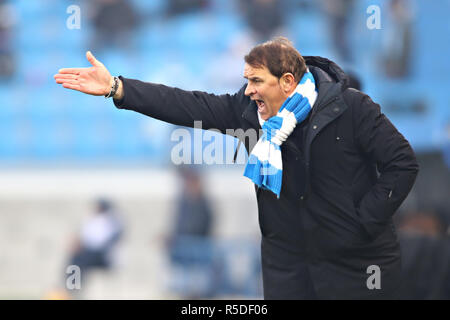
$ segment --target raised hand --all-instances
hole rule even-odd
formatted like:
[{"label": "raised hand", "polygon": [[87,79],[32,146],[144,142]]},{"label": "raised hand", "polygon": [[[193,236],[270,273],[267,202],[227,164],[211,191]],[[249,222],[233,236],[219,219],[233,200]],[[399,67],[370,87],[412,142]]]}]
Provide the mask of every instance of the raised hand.
[{"label": "raised hand", "polygon": [[65,88],[76,90],[87,94],[99,96],[109,94],[113,82],[113,78],[105,66],[101,62],[96,59],[89,50],[86,54],[87,60],[91,63],[92,67],[86,68],[64,68],[59,70],[54,76],[56,83],[61,84]]}]

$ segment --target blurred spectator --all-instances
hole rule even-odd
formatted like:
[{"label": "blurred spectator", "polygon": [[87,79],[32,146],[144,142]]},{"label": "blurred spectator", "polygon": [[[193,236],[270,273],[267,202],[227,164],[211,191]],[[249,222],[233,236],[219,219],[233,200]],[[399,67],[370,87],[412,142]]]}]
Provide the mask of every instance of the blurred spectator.
[{"label": "blurred spectator", "polygon": [[183,181],[182,184],[183,187],[181,195],[178,201],[176,220],[174,234],[175,238],[182,236],[196,236],[205,238],[210,237],[212,228],[213,216],[209,202],[204,193],[201,177],[199,172],[195,171],[195,169],[185,167],[180,170],[180,174]]},{"label": "blurred spectator", "polygon": [[209,5],[209,0],[168,0],[168,5],[167,12],[169,16],[173,16],[181,14],[189,13],[195,11],[204,9],[208,7]]},{"label": "blurred spectator", "polygon": [[399,225],[399,231],[405,234],[416,235],[421,235],[431,237],[439,237],[445,233],[445,228],[443,224],[438,215],[431,211],[417,211],[419,212],[410,211],[402,214]]},{"label": "blurred spectator", "polygon": [[173,267],[172,290],[177,291],[185,298],[206,298],[214,296],[216,292],[218,281],[217,277],[218,273],[216,269],[217,265],[214,258],[213,245],[211,240],[213,220],[213,213],[209,202],[204,193],[201,177],[197,171],[188,167],[181,167],[179,172],[182,180],[182,188],[180,197],[177,201],[175,220],[173,230],[168,243],[168,250],[170,261]]},{"label": "blurred spectator", "polygon": [[346,72],[349,78],[349,88],[353,88],[358,90],[361,91],[362,89],[362,87],[360,79],[355,73],[348,71],[350,72]]},{"label": "blurred spectator", "polygon": [[[233,91],[242,86],[243,82],[242,71],[244,64],[242,57],[246,55],[250,50],[254,46],[257,44],[250,33],[244,31],[233,37],[224,51],[217,55],[206,71],[206,81],[211,88],[217,91]],[[220,73],[220,77],[216,76]]]},{"label": "blurred spectator", "polygon": [[447,123],[444,128],[444,141],[443,154],[444,160],[446,164],[449,173],[450,171],[450,120],[448,120]]},{"label": "blurred spectator", "polygon": [[280,33],[280,29],[284,26],[283,15],[283,8],[281,0],[242,0],[239,2],[240,6],[240,10],[245,18],[250,29],[253,33],[255,38],[255,42],[263,42],[270,39],[273,36]]},{"label": "blurred spectator", "polygon": [[[417,177],[415,184],[410,194],[410,197],[415,197],[416,207],[427,208],[435,208],[434,212],[439,215],[443,222],[448,224],[450,221],[450,171],[445,162],[445,155],[442,151],[420,152],[417,157],[421,170]],[[440,208],[438,212],[436,208]]]},{"label": "blurred spectator", "polygon": [[113,45],[117,49],[131,49],[133,45],[132,41],[133,37],[133,33],[139,25],[139,17],[133,5],[133,2],[124,0],[97,0],[89,2],[90,8],[89,7],[90,18],[94,27],[94,32],[92,36],[90,47],[93,52],[98,51]]},{"label": "blurred spectator", "polygon": [[332,38],[332,42],[340,60],[343,63],[350,63],[352,60],[351,46],[349,40],[349,25],[355,2],[354,0],[322,0],[321,2],[325,13],[329,21],[329,28]]},{"label": "blurred spectator", "polygon": [[0,0],[0,80],[6,80],[12,77],[15,72],[15,59],[11,41],[13,37],[13,28],[16,23],[16,16],[15,7],[6,0]]},{"label": "blurred spectator", "polygon": [[445,233],[445,226],[433,211],[406,212],[399,226],[399,238],[402,251],[403,280],[399,298],[420,300],[429,299],[450,299],[450,239]]},{"label": "blurred spectator", "polygon": [[389,9],[387,22],[386,33],[382,54],[382,61],[386,76],[393,78],[400,78],[408,76],[410,69],[410,64],[413,32],[412,27],[413,14],[411,8],[411,3],[407,0],[391,0],[389,4]]},{"label": "blurred spectator", "polygon": [[81,281],[84,283],[86,276],[90,270],[94,268],[106,270],[110,269],[115,263],[116,246],[122,235],[123,230],[123,226],[113,205],[109,200],[103,199],[99,199],[95,204],[95,209],[82,225],[80,233],[76,240],[72,250],[69,265],[75,265],[79,267],[81,271]]}]

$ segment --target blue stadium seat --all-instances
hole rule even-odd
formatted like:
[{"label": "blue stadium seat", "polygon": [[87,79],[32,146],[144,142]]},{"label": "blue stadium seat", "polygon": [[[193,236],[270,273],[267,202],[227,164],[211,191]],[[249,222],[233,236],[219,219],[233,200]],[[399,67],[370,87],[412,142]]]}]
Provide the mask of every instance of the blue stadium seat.
[{"label": "blue stadium seat", "polygon": [[17,118],[15,119],[4,119],[0,120],[0,162],[8,162],[16,159],[23,156],[23,150],[24,144],[21,135],[24,132]]},{"label": "blue stadium seat", "polygon": [[[25,159],[60,160],[70,156],[77,161],[91,161],[101,157],[127,160],[161,161],[171,153],[167,144],[163,126],[159,127],[159,122],[133,112],[116,110],[110,101],[63,89],[54,83],[52,76],[61,67],[90,67],[85,55],[93,29],[83,17],[81,30],[69,30],[66,26],[68,1],[52,0],[18,0],[11,2],[17,10],[19,20],[13,39],[17,62],[17,74],[8,84],[0,83],[0,98],[3,102],[0,113],[0,161]],[[361,77],[364,89],[377,102],[416,148],[434,148],[437,143],[435,130],[439,130],[450,115],[448,87],[449,87],[450,59],[442,58],[435,64],[436,56],[446,56],[450,51],[450,28],[447,17],[450,7],[450,1],[410,1],[416,15],[413,26],[412,71],[411,76],[402,80],[389,80],[382,74],[378,60],[382,42],[387,30],[370,31],[365,27],[367,6],[375,4],[386,10],[388,2],[380,0],[356,0],[350,32],[355,61],[354,69]],[[211,5],[206,11],[177,16],[166,20],[165,13],[167,2],[162,0],[149,1],[132,0],[136,7],[145,19],[133,37],[137,50],[130,60],[125,52],[116,49],[93,53],[108,67],[112,74],[121,74],[126,77],[161,82],[186,89],[208,89],[206,69],[209,61],[227,49],[230,42],[246,29],[245,21],[236,11],[236,2],[224,0],[211,0]],[[308,0],[305,7],[296,6],[297,1],[290,1],[287,24],[296,46],[305,55],[321,55],[335,60],[335,56],[326,19],[316,2]],[[401,112],[420,100],[424,100],[429,109],[425,114]],[[154,130],[161,135],[149,136],[148,131]]]}]

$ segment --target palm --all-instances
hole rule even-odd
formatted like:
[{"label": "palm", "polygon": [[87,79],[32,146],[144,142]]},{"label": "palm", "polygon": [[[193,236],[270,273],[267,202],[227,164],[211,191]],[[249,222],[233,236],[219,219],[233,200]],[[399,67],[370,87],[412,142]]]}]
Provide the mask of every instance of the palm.
[{"label": "palm", "polygon": [[54,77],[57,83],[62,84],[66,88],[75,90],[92,95],[104,95],[109,93],[111,82],[111,75],[104,65],[99,61],[89,52],[86,55],[89,61],[92,65],[92,67],[86,68],[68,68],[60,69],[58,75],[57,73]]}]

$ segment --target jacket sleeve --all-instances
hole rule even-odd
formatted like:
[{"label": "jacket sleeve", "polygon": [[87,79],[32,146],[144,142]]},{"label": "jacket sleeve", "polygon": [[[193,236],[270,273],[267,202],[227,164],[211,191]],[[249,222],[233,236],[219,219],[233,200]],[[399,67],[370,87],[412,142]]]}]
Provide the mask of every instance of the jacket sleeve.
[{"label": "jacket sleeve", "polygon": [[379,174],[378,179],[368,193],[363,196],[358,206],[357,211],[364,228],[373,237],[379,235],[391,221],[392,216],[407,196],[413,185],[419,169],[414,152],[409,143],[397,130],[384,114],[380,113],[380,106],[372,101],[370,97],[364,95],[360,104],[353,108],[355,141],[366,158],[372,163],[376,164]]},{"label": "jacket sleeve", "polygon": [[198,91],[187,91],[159,84],[150,83],[132,79],[128,79],[120,76],[123,84],[124,96],[121,100],[114,100],[115,106],[120,109],[126,109],[135,111],[143,114],[172,124],[190,127],[194,127],[194,121],[202,121],[202,129],[219,129],[223,134],[228,129],[236,129],[239,125],[242,112],[244,107],[249,103],[249,99],[244,95],[245,85],[240,91],[235,94],[216,95]]}]

